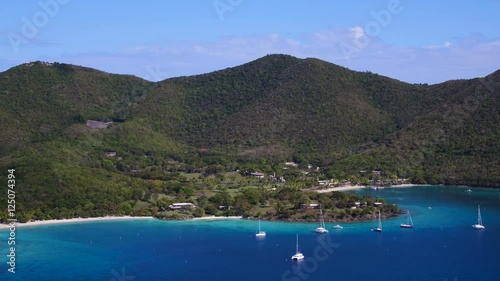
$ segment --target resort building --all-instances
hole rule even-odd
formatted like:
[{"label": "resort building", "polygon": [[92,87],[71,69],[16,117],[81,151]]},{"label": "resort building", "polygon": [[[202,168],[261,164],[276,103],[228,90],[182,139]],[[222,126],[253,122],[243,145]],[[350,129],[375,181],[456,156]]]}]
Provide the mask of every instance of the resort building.
[{"label": "resort building", "polygon": [[308,205],[306,204],[302,204],[302,209],[319,209],[319,204],[313,203],[312,203]]},{"label": "resort building", "polygon": [[186,209],[193,209],[197,207],[192,203],[174,203],[170,205],[169,204],[169,209],[173,210]]}]

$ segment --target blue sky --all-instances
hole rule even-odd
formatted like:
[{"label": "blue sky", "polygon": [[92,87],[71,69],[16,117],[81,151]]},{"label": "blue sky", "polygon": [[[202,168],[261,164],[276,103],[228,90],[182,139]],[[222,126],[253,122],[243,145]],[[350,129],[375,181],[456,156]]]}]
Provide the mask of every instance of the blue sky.
[{"label": "blue sky", "polygon": [[131,74],[155,81],[171,77],[204,73],[242,64],[268,54],[283,53],[303,58],[314,57],[359,71],[370,71],[412,83],[436,83],[452,79],[472,78],[484,76],[500,68],[500,0],[494,0],[419,0],[361,0],[357,1],[323,0],[300,1],[288,0],[265,1],[261,0],[227,0],[137,1],[115,0],[104,1],[90,0],[54,0],[20,1],[3,1],[0,22],[0,72],[22,63],[37,60],[62,62],[86,66],[113,73]]}]

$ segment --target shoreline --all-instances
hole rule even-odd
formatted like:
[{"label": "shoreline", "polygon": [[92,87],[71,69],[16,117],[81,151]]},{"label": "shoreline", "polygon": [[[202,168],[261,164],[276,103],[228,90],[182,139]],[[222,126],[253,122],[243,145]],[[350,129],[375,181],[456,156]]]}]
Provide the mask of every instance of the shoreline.
[{"label": "shoreline", "polygon": [[[350,185],[346,186],[329,188],[325,189],[315,190],[315,192],[320,193],[326,193],[336,191],[346,191],[360,189],[364,189],[369,188],[369,186],[357,185]],[[416,184],[400,184],[402,185],[397,185],[385,186],[381,188],[381,190],[385,188],[406,188],[420,186],[426,186],[428,185]]]},{"label": "shoreline", "polygon": [[[47,220],[35,221],[23,223],[16,223],[16,228],[19,227],[40,226],[41,225],[52,225],[84,222],[109,221],[114,220],[138,220],[153,219],[155,218],[150,216],[144,217],[139,216],[135,217],[131,216],[106,216],[104,217],[78,218],[53,220]],[[0,224],[0,229],[10,229],[9,223],[5,224]]]},{"label": "shoreline", "polygon": [[[125,220],[141,220],[158,219],[151,216],[143,216],[145,217],[137,216],[106,216],[104,217],[78,218],[66,219],[42,220],[38,221],[34,221],[23,223],[16,222],[16,227],[25,227],[47,225],[56,225],[73,223],[86,222],[108,221]],[[201,217],[197,218],[187,219],[185,221],[224,220],[242,219],[242,216],[231,216],[227,217],[221,216],[218,217],[214,216],[208,216],[206,217]],[[5,229],[9,229],[10,227],[9,223],[5,224],[0,224],[0,230]]]},{"label": "shoreline", "polygon": [[239,219],[243,219],[243,217],[241,216],[204,216],[206,217],[201,217],[189,219],[192,221],[209,220],[226,220]]},{"label": "shoreline", "polygon": [[[32,221],[24,223],[17,222],[15,227],[25,227],[47,225],[53,225],[73,223],[86,222],[106,221],[121,220],[142,220],[159,219],[151,216],[105,216],[103,217],[77,218],[67,219],[56,219],[50,220]],[[223,220],[243,219],[243,216],[206,216],[204,217],[193,218],[187,219],[183,219],[183,221],[200,221]],[[350,186],[335,187],[326,189],[312,190],[318,193],[326,193],[336,191],[346,191],[369,188],[369,186],[357,186],[348,185]],[[383,188],[407,188],[421,186],[432,186],[427,184],[402,184],[398,185],[387,186]],[[0,230],[9,229],[10,227],[9,223],[0,223]],[[281,220],[271,220],[270,221],[293,222],[291,221]],[[468,188],[469,186],[455,186],[462,188]],[[294,222],[303,222],[307,223],[309,221],[293,221]],[[341,222],[358,222],[356,221],[338,221]],[[252,220],[256,220],[258,218],[249,218]],[[472,188],[482,188],[480,187],[474,187],[470,186]]]},{"label": "shoreline", "polygon": [[336,191],[346,191],[351,190],[368,188],[368,186],[362,186],[354,185],[356,186],[349,185],[348,186],[336,187],[328,188],[326,189],[314,190],[318,193],[326,193]]}]

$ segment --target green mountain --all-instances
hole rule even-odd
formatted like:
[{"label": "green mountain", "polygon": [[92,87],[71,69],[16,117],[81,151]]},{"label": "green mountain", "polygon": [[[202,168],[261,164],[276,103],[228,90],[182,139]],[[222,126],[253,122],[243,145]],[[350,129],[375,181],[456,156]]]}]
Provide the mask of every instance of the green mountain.
[{"label": "green mountain", "polygon": [[155,131],[174,132],[173,137],[179,142],[198,147],[204,147],[248,158],[266,158],[275,162],[289,160],[292,156],[302,157],[320,166],[328,166],[332,173],[346,177],[364,169],[382,169],[389,175],[413,177],[418,182],[461,184],[497,185],[500,172],[497,157],[499,153],[499,71],[480,79],[453,81],[430,86],[409,84],[375,74],[356,72],[316,59],[302,59],[281,55],[271,55],[241,66],[203,75],[165,80],[143,100],[142,105],[149,109],[135,114],[156,125]]},{"label": "green mountain", "polygon": [[[283,174],[279,164],[293,159],[301,164],[311,163],[320,167],[317,177],[361,180],[360,170],[381,170],[383,177],[411,178],[415,183],[434,183],[500,186],[500,70],[483,78],[451,81],[434,85],[410,84],[368,72],[358,72],[316,59],[300,59],[285,55],[269,55],[240,66],[202,75],[174,78],[154,83],[132,76],[116,75],[73,65],[37,62],[21,65],[0,73],[0,169],[15,168],[17,173],[18,205],[21,211],[68,213],[75,215],[98,215],[104,213],[130,213],[130,207],[140,213],[137,201],[148,201],[153,194],[166,194],[175,185],[177,195],[181,187],[194,184],[176,172],[201,172],[208,175],[243,169]],[[87,126],[87,120],[114,122],[106,128],[97,129]],[[107,151],[115,151],[117,156],[105,156]]]}]

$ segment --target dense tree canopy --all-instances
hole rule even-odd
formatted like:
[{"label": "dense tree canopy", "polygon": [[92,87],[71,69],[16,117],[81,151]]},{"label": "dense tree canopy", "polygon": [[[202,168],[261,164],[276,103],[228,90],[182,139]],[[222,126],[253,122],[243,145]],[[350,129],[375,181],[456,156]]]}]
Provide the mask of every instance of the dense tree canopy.
[{"label": "dense tree canopy", "polygon": [[[16,168],[16,207],[24,218],[50,218],[112,214],[154,214],[166,203],[181,200],[194,201],[205,195],[201,205],[205,214],[217,214],[221,205],[232,205],[254,216],[254,206],[267,206],[285,214],[306,202],[324,200],[333,213],[342,204],[293,191],[313,186],[320,179],[369,184],[369,180],[405,178],[417,183],[500,186],[500,70],[484,78],[452,81],[434,85],[408,84],[375,74],[357,72],[315,59],[300,59],[284,55],[270,55],[241,66],[202,75],[176,78],[154,83],[131,76],[115,75],[73,65],[37,62],[20,65],[0,74],[0,157],[1,181],[6,182],[6,169]],[[96,129],[87,127],[87,120],[110,122],[108,128]],[[254,182],[253,172],[263,172],[267,178]],[[363,171],[381,170],[380,176],[359,174]],[[294,160],[298,168],[290,168],[283,163]],[[272,194],[266,189],[274,185],[280,187]],[[0,207],[6,211],[6,200],[1,200]]]}]

